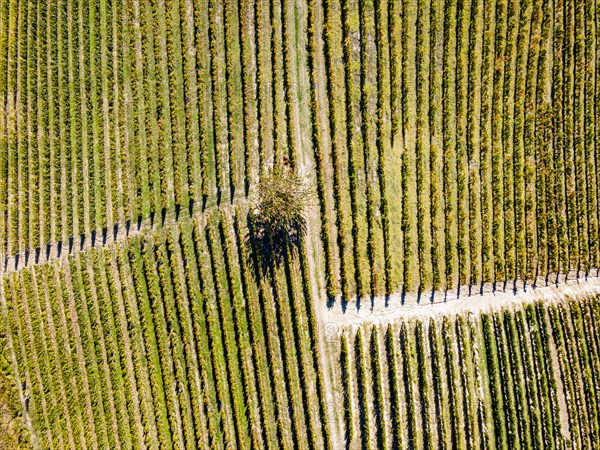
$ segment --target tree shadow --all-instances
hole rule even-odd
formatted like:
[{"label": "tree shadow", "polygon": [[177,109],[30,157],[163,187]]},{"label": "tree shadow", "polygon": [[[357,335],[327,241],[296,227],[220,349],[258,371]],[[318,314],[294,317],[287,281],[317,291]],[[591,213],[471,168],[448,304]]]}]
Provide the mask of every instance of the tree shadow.
[{"label": "tree shadow", "polygon": [[299,255],[301,246],[305,235],[306,225],[304,220],[298,222],[289,227],[284,228],[280,227],[273,227],[272,224],[251,212],[247,215],[247,232],[244,238],[245,245],[260,266],[263,274],[269,273],[271,268],[281,266],[285,261],[286,255],[289,257],[296,257]]}]

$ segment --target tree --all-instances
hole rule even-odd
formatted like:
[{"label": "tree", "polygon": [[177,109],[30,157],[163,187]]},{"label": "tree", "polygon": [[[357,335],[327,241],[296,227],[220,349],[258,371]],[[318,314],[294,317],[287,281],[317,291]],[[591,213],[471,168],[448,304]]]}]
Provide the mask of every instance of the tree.
[{"label": "tree", "polygon": [[252,227],[250,237],[251,243],[265,263],[271,261],[276,263],[280,262],[287,251],[294,251],[299,246],[306,231],[306,220],[304,215],[312,200],[312,193],[304,178],[295,172],[289,165],[283,164],[266,173],[259,182],[256,196],[251,214]]}]

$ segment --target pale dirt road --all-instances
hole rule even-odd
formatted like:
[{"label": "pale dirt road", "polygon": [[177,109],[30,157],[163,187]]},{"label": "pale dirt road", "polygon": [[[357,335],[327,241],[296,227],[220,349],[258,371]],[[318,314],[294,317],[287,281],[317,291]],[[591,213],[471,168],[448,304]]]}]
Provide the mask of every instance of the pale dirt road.
[{"label": "pale dirt road", "polygon": [[325,300],[314,307],[318,309],[317,316],[323,323],[328,336],[333,337],[334,333],[339,332],[346,327],[356,328],[364,324],[385,325],[401,320],[419,319],[423,320],[472,312],[476,314],[496,311],[542,300],[560,302],[569,297],[576,298],[596,294],[600,295],[600,277],[596,276],[576,279],[547,286],[506,291],[486,292],[482,294],[460,296],[457,299],[456,294],[448,293],[446,301],[416,303],[413,299],[402,304],[402,297],[398,294],[390,296],[387,300],[383,297],[376,297],[373,302],[369,301],[362,301],[359,309],[355,302],[348,302],[345,312],[342,307],[338,300],[332,308],[328,308]]}]

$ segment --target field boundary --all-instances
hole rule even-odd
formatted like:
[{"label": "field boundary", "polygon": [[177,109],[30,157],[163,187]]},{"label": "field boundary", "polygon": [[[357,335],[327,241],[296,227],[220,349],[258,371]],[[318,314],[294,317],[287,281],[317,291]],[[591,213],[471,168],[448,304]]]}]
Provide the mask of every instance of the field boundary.
[{"label": "field boundary", "polygon": [[122,223],[117,222],[112,227],[94,231],[89,234],[82,234],[77,237],[71,236],[67,240],[50,243],[38,248],[25,250],[9,256],[3,255],[0,274],[8,274],[48,262],[65,259],[69,256],[94,248],[107,247],[125,240],[130,237],[143,234],[165,228],[178,223],[182,220],[188,220],[201,217],[214,210],[226,211],[249,201],[250,196],[234,198],[232,202],[210,205],[203,208],[174,210],[153,213],[148,218],[135,221],[126,221]]},{"label": "field boundary", "polygon": [[[600,270],[593,270],[584,277],[555,276],[555,281],[539,287],[516,285],[508,289],[480,292],[469,295],[461,295],[455,291],[438,294],[439,301],[418,302],[415,297],[409,298],[400,294],[395,294],[385,297],[376,297],[371,299],[371,307],[363,306],[358,308],[356,303],[348,303],[344,309],[339,303],[330,308],[324,300],[321,305],[314,305],[321,310],[317,315],[323,322],[325,339],[337,339],[345,327],[355,328],[365,325],[381,325],[394,323],[398,320],[425,319],[447,317],[468,313],[478,314],[497,311],[540,301],[562,302],[568,299],[596,294],[600,295]],[[573,270],[569,275],[576,274]]]}]

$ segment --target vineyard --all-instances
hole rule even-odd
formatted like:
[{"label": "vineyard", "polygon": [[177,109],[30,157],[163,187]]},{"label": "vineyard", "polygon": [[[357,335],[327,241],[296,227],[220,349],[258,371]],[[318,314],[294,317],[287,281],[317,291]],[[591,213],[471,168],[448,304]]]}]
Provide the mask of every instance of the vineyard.
[{"label": "vineyard", "polygon": [[597,331],[600,318],[600,297],[596,295],[549,304],[538,302],[481,314],[464,314],[436,319],[403,321],[387,326],[363,326],[355,330],[347,328],[338,340],[330,340],[335,366],[334,377],[340,406],[338,414],[348,448],[418,448],[423,449],[446,448],[464,449],[481,448],[595,448],[599,429],[597,383],[600,367],[600,336]]},{"label": "vineyard", "polygon": [[[404,291],[426,291],[518,279],[527,280],[570,269],[584,270],[598,266],[598,121],[597,6],[595,1],[479,0],[336,0],[310,3],[311,67],[316,100],[313,104],[313,125],[320,138],[314,143],[321,202],[322,233],[328,295],[349,298]],[[322,30],[325,40],[324,56],[318,42]],[[321,108],[328,113],[329,121],[321,124]],[[319,74],[328,74],[324,83],[319,83]]]},{"label": "vineyard", "polygon": [[135,237],[118,245],[81,253],[60,264],[42,264],[13,275],[4,280],[3,293],[9,304],[8,318],[10,330],[18,343],[15,350],[17,362],[33,396],[29,412],[38,426],[43,448],[296,448],[326,448],[329,444],[323,390],[316,339],[316,324],[305,289],[294,273],[306,274],[306,261],[288,259],[284,267],[274,267],[257,278],[260,264],[243,243],[246,228],[239,210],[208,216],[203,221],[186,221],[143,238]]},{"label": "vineyard", "polygon": [[95,2],[54,0],[49,2],[7,0],[0,3],[0,62],[2,103],[1,198],[0,254],[11,256],[27,251],[45,252],[47,246],[74,246],[82,236],[105,240],[115,226],[178,214],[182,210],[199,210],[246,196],[251,182],[279,156],[288,155],[293,163],[298,149],[298,107],[293,107],[297,74],[295,48],[299,46],[290,14],[291,2],[271,8],[261,2],[212,2],[136,0]]},{"label": "vineyard", "polygon": [[51,252],[72,251],[85,240],[104,242],[115,229],[146,220],[157,221],[246,199],[261,174],[284,158],[312,179],[318,198],[314,228],[319,231],[320,266],[327,295],[347,299],[402,291],[427,291],[515,279],[530,280],[553,273],[599,267],[597,154],[598,104],[596,45],[600,32],[595,1],[485,0],[406,0],[256,1],[133,0],[88,2],[5,0],[0,5],[0,91],[4,100],[0,160],[0,254],[44,261]]},{"label": "vineyard", "polygon": [[0,368],[0,448],[18,450],[30,448],[31,445],[23,418],[24,414],[19,400],[18,387],[13,376],[10,358],[7,348],[7,338],[4,332],[0,334]]},{"label": "vineyard", "polygon": [[[600,439],[600,289],[596,287],[600,266],[600,7],[591,0],[0,0],[0,388],[9,393],[11,432],[21,430],[33,448],[171,449],[510,448],[593,448]],[[278,169],[287,170],[308,186],[302,234],[286,244],[280,260],[270,259],[257,244],[254,218],[261,182]],[[471,311],[455,310],[465,292],[487,305],[499,293],[526,301],[533,288],[574,282],[597,289],[584,295],[546,298]],[[414,316],[415,308],[440,307],[437,315]],[[342,333],[330,342],[329,324]]]}]

